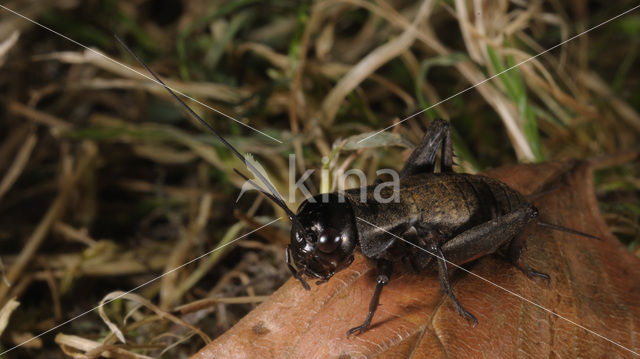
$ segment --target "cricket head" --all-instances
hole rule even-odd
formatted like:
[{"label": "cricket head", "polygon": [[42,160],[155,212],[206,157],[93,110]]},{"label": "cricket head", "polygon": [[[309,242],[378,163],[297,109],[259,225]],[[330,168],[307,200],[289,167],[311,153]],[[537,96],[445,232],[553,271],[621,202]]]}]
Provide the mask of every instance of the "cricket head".
[{"label": "cricket head", "polygon": [[355,216],[351,204],[339,194],[332,193],[330,194],[318,195],[304,202],[300,206],[296,215],[299,226],[293,223],[291,233],[291,242],[287,249],[287,262],[294,275],[303,285],[306,289],[310,289],[301,275],[319,279],[317,284],[323,283],[329,279],[337,272],[352,264],[354,250],[358,242]]}]

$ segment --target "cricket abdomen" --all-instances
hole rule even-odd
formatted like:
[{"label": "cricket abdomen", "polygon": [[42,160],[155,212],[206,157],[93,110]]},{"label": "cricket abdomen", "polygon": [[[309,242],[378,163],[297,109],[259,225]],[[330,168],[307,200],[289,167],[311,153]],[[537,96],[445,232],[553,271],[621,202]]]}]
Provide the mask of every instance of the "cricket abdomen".
[{"label": "cricket abdomen", "polygon": [[525,201],[521,194],[499,181],[484,176],[452,173],[439,173],[411,176],[401,180],[401,192],[406,192],[406,200],[412,203],[419,215],[419,221],[422,226],[430,227],[437,230],[445,236],[450,238],[474,226],[488,221],[510,212],[522,205]]}]

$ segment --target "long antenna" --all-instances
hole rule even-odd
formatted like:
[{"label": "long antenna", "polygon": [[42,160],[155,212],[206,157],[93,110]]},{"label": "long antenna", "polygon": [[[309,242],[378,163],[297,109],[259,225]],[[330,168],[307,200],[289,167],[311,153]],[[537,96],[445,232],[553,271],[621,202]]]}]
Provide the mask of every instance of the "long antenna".
[{"label": "long antenna", "polygon": [[540,221],[537,221],[537,224],[543,227],[545,227],[553,230],[560,231],[568,233],[570,233],[581,236],[598,240],[601,240],[601,238],[569,228],[554,224]]},{"label": "long antenna", "polygon": [[[115,39],[119,42],[121,46],[145,68],[154,78],[161,85],[188,111],[190,115],[204,126],[219,139],[222,144],[228,149],[238,158],[243,161],[249,170],[260,179],[271,193],[267,197],[273,201],[286,212],[289,218],[295,226],[302,230],[303,227],[293,212],[286,204],[277,191],[267,179],[233,146],[214,129],[210,124],[205,121],[194,111],[169,87],[151,70],[143,60],[128,47],[120,37],[114,34]],[[256,185],[257,188],[262,189],[262,187]],[[266,191],[262,190],[267,194]]]}]

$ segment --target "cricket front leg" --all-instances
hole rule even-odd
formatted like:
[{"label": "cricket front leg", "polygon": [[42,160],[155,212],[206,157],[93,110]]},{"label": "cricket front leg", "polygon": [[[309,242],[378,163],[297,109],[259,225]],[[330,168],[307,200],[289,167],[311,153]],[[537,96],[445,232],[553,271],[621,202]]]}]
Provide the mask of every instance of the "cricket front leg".
[{"label": "cricket front leg", "polygon": [[377,259],[377,266],[378,273],[377,277],[375,290],[370,302],[368,314],[362,325],[352,328],[347,331],[347,337],[355,333],[361,334],[366,331],[369,327],[378,305],[380,296],[382,289],[389,281],[393,268],[392,262],[385,259]]}]

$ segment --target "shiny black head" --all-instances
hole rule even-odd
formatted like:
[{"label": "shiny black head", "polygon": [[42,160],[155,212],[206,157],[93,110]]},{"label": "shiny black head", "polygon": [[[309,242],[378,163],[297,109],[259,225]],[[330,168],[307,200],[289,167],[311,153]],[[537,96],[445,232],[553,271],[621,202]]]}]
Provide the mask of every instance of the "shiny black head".
[{"label": "shiny black head", "polygon": [[307,289],[308,285],[301,279],[301,274],[320,279],[320,283],[329,279],[334,273],[347,267],[353,260],[353,253],[358,241],[355,218],[351,204],[344,198],[337,194],[316,195],[313,199],[315,203],[310,200],[302,203],[298,210],[297,216],[302,229],[294,225],[291,232],[291,243],[287,250],[290,254],[297,270],[297,277]]}]

